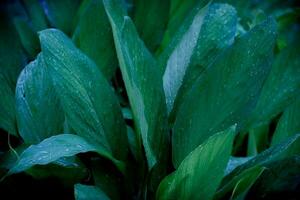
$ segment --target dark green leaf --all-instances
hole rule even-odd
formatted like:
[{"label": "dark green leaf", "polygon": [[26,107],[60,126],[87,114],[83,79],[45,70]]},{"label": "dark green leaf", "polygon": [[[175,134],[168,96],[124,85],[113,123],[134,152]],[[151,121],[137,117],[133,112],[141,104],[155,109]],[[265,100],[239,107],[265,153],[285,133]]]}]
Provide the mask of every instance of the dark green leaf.
[{"label": "dark green leaf", "polygon": [[166,160],[168,146],[167,144],[168,138],[166,130],[166,108],[161,77],[156,64],[155,60],[145,46],[143,42],[139,37],[135,28],[130,18],[128,17],[118,1],[114,0],[105,0],[104,5],[109,17],[114,34],[114,38],[121,70],[125,84],[133,114],[134,121],[137,133],[142,139],[148,163],[149,170],[158,162],[162,160]]},{"label": "dark green leaf", "polygon": [[23,46],[30,58],[35,58],[35,57],[38,53],[40,51],[40,47],[38,38],[37,34],[32,28],[27,21],[21,18],[15,18],[14,21],[15,26],[17,31],[20,38],[20,40]]},{"label": "dark green leaf", "polygon": [[215,200],[220,199],[226,199],[226,197],[230,197],[230,199],[244,199],[244,198],[251,187],[255,182],[261,175],[265,169],[264,167],[256,166],[247,170],[246,170],[235,177],[228,183],[220,188],[216,193],[214,197]]},{"label": "dark green leaf", "polygon": [[109,157],[114,157],[118,159],[124,160],[127,154],[127,139],[125,123],[122,117],[121,109],[119,105],[116,97],[111,87],[94,62],[93,62],[79,50],[75,46],[62,32],[54,29],[49,29],[41,32],[40,37],[43,55],[47,67],[54,83],[54,86],[58,95],[69,125],[74,129],[77,134],[83,137],[88,141],[96,145],[98,149],[102,149],[102,154]]},{"label": "dark green leaf", "polygon": [[157,199],[163,200],[166,199],[180,199],[184,200],[191,199],[201,199],[208,200],[212,198],[223,177],[231,153],[235,131],[235,127],[230,127],[230,128],[222,132],[215,134],[202,144],[200,145],[185,158],[179,166],[177,170],[163,180],[160,185],[157,194]]},{"label": "dark green leaf", "polygon": [[78,200],[109,200],[109,199],[103,191],[101,191],[101,189],[95,186],[84,185],[80,184],[76,184],[75,186],[74,184],[74,191],[75,199]]},{"label": "dark green leaf", "polygon": [[271,162],[267,165],[267,168],[253,187],[250,191],[249,199],[260,199],[264,198],[267,199],[276,199],[279,194],[286,194],[286,198],[289,199],[289,197],[294,197],[298,196],[297,193],[299,194],[300,174],[300,159],[299,155],[288,158],[279,160]]},{"label": "dark green leaf", "polygon": [[48,26],[47,18],[40,3],[39,4],[39,0],[25,0],[24,3],[28,14],[32,22],[33,27],[35,31],[40,31],[47,28]]},{"label": "dark green leaf", "polygon": [[74,16],[75,16],[80,5],[80,0],[45,0],[45,4],[44,7],[47,12],[45,12],[47,15],[48,19],[53,26],[63,31],[67,34],[71,35],[74,29],[76,22]]},{"label": "dark green leaf", "polygon": [[299,93],[300,85],[300,59],[299,55],[300,47],[300,39],[298,42],[296,41],[291,45],[282,50],[278,56],[277,56],[269,76],[264,85],[258,102],[254,112],[249,122],[249,126],[253,127],[258,126],[261,124],[268,123],[277,115],[284,110],[285,107],[290,104],[291,101],[294,100]]},{"label": "dark green leaf", "polygon": [[117,66],[117,56],[116,56],[111,27],[108,19],[104,9],[102,0],[85,0],[80,8],[80,15],[76,29],[76,30],[73,36],[73,39],[78,48],[79,48],[92,59],[93,59],[106,78],[109,79],[113,76]]},{"label": "dark green leaf", "polygon": [[170,0],[155,0],[147,1],[135,0],[134,3],[135,8],[133,16],[134,14],[133,20],[135,24],[141,38],[144,41],[146,46],[153,52],[158,48],[162,40],[168,21],[170,5]]},{"label": "dark green leaf", "polygon": [[271,18],[268,19],[241,37],[229,48],[223,54],[203,75],[198,78],[194,85],[185,98],[185,100],[178,111],[174,126],[173,139],[173,163],[177,168],[181,161],[192,151],[214,133],[223,129],[233,124],[237,123],[239,128],[243,126],[243,123],[255,104],[263,83],[269,71],[272,59],[273,48],[276,36],[276,26],[275,21]]},{"label": "dark green leaf", "polygon": [[18,79],[16,90],[16,107],[18,127],[19,133],[26,144],[35,144],[40,142],[44,139],[62,132],[65,117],[54,89],[51,78],[48,73],[47,69],[45,65],[43,55],[39,54],[36,60],[28,64],[21,73]]},{"label": "dark green leaf", "polygon": [[225,185],[235,177],[244,172],[244,171],[256,166],[262,166],[267,167],[273,162],[277,161],[281,159],[288,158],[293,156],[299,154],[300,150],[300,134],[298,134],[268,149],[254,157],[247,162],[239,166],[235,169],[228,175],[224,178],[222,186],[223,185]]},{"label": "dark green leaf", "polygon": [[1,11],[0,16],[0,84],[0,111],[0,127],[5,130],[10,134],[17,135],[16,125],[15,108],[14,94],[17,78],[22,68],[23,63],[24,59],[22,52],[21,47],[17,34],[14,29],[13,25],[6,15],[5,12]]},{"label": "dark green leaf", "polygon": [[225,173],[226,175],[233,171],[234,169],[240,165],[241,165],[250,160],[253,157],[230,157],[229,161],[227,165],[226,171]]},{"label": "dark green leaf", "polygon": [[283,141],[287,138],[298,133],[300,133],[300,98],[296,98],[298,99],[288,107],[286,108],[277,125],[276,130],[272,138],[272,142],[271,145],[273,146]]}]

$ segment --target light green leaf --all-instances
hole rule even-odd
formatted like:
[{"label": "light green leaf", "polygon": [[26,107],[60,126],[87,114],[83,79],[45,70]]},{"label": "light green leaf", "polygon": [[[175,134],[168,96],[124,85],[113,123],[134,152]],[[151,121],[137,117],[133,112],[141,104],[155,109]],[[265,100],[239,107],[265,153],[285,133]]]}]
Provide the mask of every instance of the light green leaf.
[{"label": "light green leaf", "polygon": [[192,18],[186,20],[179,31],[175,35],[170,44],[160,56],[159,59],[160,68],[165,71],[163,77],[164,91],[165,91],[168,110],[170,112],[173,108],[174,103],[176,98],[180,102],[200,75],[215,59],[222,51],[224,48],[229,46],[233,41],[235,33],[237,21],[236,12],[233,7],[223,4],[209,4],[195,13]]},{"label": "light green leaf", "polygon": [[165,0],[163,1],[159,0],[143,1],[139,0],[135,0],[134,3],[135,7],[133,15],[133,20],[135,24],[139,34],[141,38],[145,43],[149,50],[153,52],[158,48],[163,38],[164,33],[168,22],[168,17],[170,6],[170,0]]},{"label": "light green leaf", "polygon": [[300,133],[300,98],[296,98],[298,99],[288,107],[285,110],[278,123],[274,134],[272,138],[271,146],[273,146],[279,143],[289,137],[297,133]]},{"label": "light green leaf", "polygon": [[241,37],[229,48],[222,55],[202,76],[198,78],[194,85],[185,98],[185,100],[179,109],[174,126],[172,142],[173,144],[173,163],[175,167],[178,167],[182,160],[192,151],[214,133],[219,131],[237,122],[239,130],[243,125],[243,123],[255,104],[263,83],[269,71],[272,59],[273,48],[276,36],[276,26],[275,21],[271,18],[268,19]]},{"label": "light green leaf", "polygon": [[65,117],[54,89],[52,81],[45,65],[43,55],[39,54],[36,60],[33,61],[26,66],[21,73],[18,79],[16,90],[16,110],[19,134],[26,144],[35,144],[40,142],[44,139],[62,132]]},{"label": "light green leaf", "polygon": [[157,194],[157,199],[163,200],[164,199],[180,199],[184,200],[191,199],[199,199],[208,200],[212,198],[223,177],[231,153],[235,132],[235,127],[230,127],[230,128],[222,132],[215,134],[202,144],[200,145],[193,151],[182,161],[177,170],[163,180],[160,185]]},{"label": "light green leaf", "polygon": [[281,112],[298,96],[300,87],[300,59],[299,55],[300,47],[300,40],[295,42],[281,51],[276,58],[269,76],[264,85],[256,107],[252,116],[249,120],[249,126],[253,127],[258,126],[265,123],[268,123]]},{"label": "light green leaf", "polygon": [[104,5],[109,17],[113,31],[117,53],[123,78],[128,95],[133,115],[135,128],[138,134],[142,139],[148,163],[149,170],[156,164],[156,163],[166,159],[168,147],[168,136],[166,130],[166,110],[165,99],[163,90],[161,77],[156,64],[155,60],[145,46],[143,42],[139,37],[137,32],[130,18],[126,14],[124,10],[116,0],[105,0]]},{"label": "light green leaf", "polygon": [[223,199],[227,197],[229,193],[231,197],[230,199],[243,199],[249,190],[255,182],[261,175],[264,172],[265,168],[260,166],[256,166],[254,167],[249,169],[239,174],[235,177],[229,182],[225,185],[220,188],[216,193],[214,197],[215,200],[219,199]]},{"label": "light green leaf", "polygon": [[52,25],[53,26],[65,32],[66,34],[71,35],[74,29],[76,22],[74,19],[77,19],[73,16],[76,16],[77,11],[80,5],[80,0],[45,0],[45,3],[44,8],[47,8],[47,12],[45,12],[47,15],[48,19]]},{"label": "light green leaf", "polygon": [[248,141],[247,152],[247,156],[254,156],[266,149],[268,145],[268,144],[269,124],[261,124],[263,125],[253,128],[252,127],[249,131]]},{"label": "light green leaf", "polygon": [[78,48],[80,49],[93,60],[97,65],[106,78],[109,79],[113,76],[117,66],[117,58],[114,45],[111,27],[107,16],[104,9],[102,0],[85,0],[80,8],[80,15],[76,29],[76,30],[73,36],[73,39]]},{"label": "light green leaf", "polygon": [[100,150],[95,146],[91,144],[81,137],[73,134],[61,134],[56,136],[53,136],[44,140],[40,143],[36,145],[32,145],[23,151],[20,157],[15,165],[9,170],[8,175],[22,172],[27,170],[36,165],[46,165],[55,161],[63,157],[68,157],[73,156],[79,153],[83,153],[93,151],[91,152],[96,152],[101,153],[101,148]]},{"label": "light green leaf", "polygon": [[75,199],[78,200],[109,200],[109,199],[103,191],[99,188],[95,186],[85,185],[80,184],[76,184],[75,186],[74,184],[74,191]]},{"label": "light green leaf", "polygon": [[40,32],[40,38],[44,60],[54,83],[54,87],[58,95],[69,125],[74,129],[77,134],[83,137],[92,144],[96,145],[98,149],[101,149],[104,156],[113,157],[117,159],[124,160],[127,154],[127,139],[125,123],[122,117],[121,109],[116,97],[111,87],[94,62],[79,50],[75,46],[69,38],[59,30],[53,29],[49,29]]}]

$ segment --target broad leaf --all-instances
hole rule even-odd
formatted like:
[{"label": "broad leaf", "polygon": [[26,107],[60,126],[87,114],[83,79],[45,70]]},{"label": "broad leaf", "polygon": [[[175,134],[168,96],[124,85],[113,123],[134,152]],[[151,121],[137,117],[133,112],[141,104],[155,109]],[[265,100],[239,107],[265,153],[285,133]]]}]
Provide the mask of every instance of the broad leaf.
[{"label": "broad leaf", "polygon": [[134,3],[135,7],[133,16],[133,20],[135,24],[141,38],[145,43],[146,46],[153,52],[158,48],[163,38],[164,33],[168,22],[168,17],[170,6],[170,0],[165,0],[163,1],[159,0],[143,1],[139,0],[135,0]]},{"label": "broad leaf", "polygon": [[167,144],[168,138],[166,130],[166,110],[165,99],[163,90],[161,77],[158,70],[155,60],[145,46],[143,42],[139,37],[137,32],[130,18],[126,14],[124,10],[116,0],[105,0],[104,4],[110,20],[113,31],[116,48],[121,70],[125,84],[129,99],[133,115],[135,127],[138,134],[142,139],[148,163],[149,170],[158,162],[162,160],[166,160],[168,146]]},{"label": "broad leaf", "polygon": [[300,40],[296,41],[289,46],[282,50],[274,62],[272,69],[264,86],[258,102],[254,112],[249,122],[249,126],[253,127],[258,126],[261,124],[268,123],[277,115],[284,110],[285,107],[299,94],[300,82],[300,59],[299,55],[300,47]]},{"label": "broad leaf", "polygon": [[95,186],[85,185],[80,184],[76,184],[75,186],[74,184],[74,191],[75,199],[78,200],[97,200],[95,199],[102,200],[109,200],[109,199],[103,191],[101,191],[101,189]]},{"label": "broad leaf", "polygon": [[159,58],[160,66],[165,71],[163,77],[164,90],[166,95],[167,106],[169,113],[173,108],[176,97],[179,105],[183,98],[199,76],[215,59],[222,51],[224,48],[229,46],[232,42],[235,34],[237,19],[236,12],[233,7],[223,4],[213,4],[206,6],[197,12],[195,14],[191,19],[186,20],[179,31],[174,37],[170,44],[165,50]]},{"label": "broad leaf", "polygon": [[46,165],[55,161],[63,157],[68,157],[73,156],[79,153],[92,152],[96,152],[101,153],[101,149],[99,149],[81,137],[73,134],[61,134],[59,135],[50,137],[44,140],[40,143],[36,145],[32,145],[23,151],[20,157],[15,165],[9,170],[8,175],[22,172],[27,170],[36,165]]},{"label": "broad leaf", "polygon": [[275,21],[271,18],[268,19],[241,37],[229,48],[222,55],[203,75],[198,78],[194,85],[185,98],[185,100],[178,111],[174,126],[172,142],[173,142],[173,164],[177,167],[184,158],[211,135],[237,122],[239,129],[243,126],[243,122],[252,110],[252,108],[255,104],[263,83],[269,71],[272,58],[273,48],[276,35],[276,26]]},{"label": "broad leaf", "polygon": [[283,141],[287,138],[298,133],[300,133],[300,120],[299,122],[300,116],[300,98],[297,99],[297,100],[288,107],[285,110],[278,123],[277,124],[276,130],[272,138],[272,141],[271,146],[273,146]]},{"label": "broad leaf", "polygon": [[113,157],[124,160],[127,154],[127,139],[125,123],[122,117],[121,109],[119,105],[116,97],[111,87],[94,62],[91,61],[87,56],[77,49],[70,39],[66,37],[63,33],[55,29],[50,29],[40,32],[40,38],[44,60],[54,83],[54,87],[58,95],[69,125],[74,129],[77,134],[83,137],[88,141],[96,145],[98,149],[102,149],[102,154],[106,156]]},{"label": "broad leaf", "polygon": [[114,45],[111,27],[107,16],[104,9],[102,0],[85,0],[80,8],[80,14],[75,32],[73,36],[73,39],[78,48],[80,49],[94,61],[107,79],[109,79],[113,76],[117,66],[117,58]]},{"label": "broad leaf", "polygon": [[62,132],[65,117],[54,89],[51,78],[48,73],[47,69],[45,65],[43,55],[39,54],[36,60],[28,64],[21,73],[18,79],[16,90],[16,107],[18,127],[19,133],[26,144],[35,144],[40,142],[44,139]]},{"label": "broad leaf", "polygon": [[230,128],[222,132],[215,134],[189,154],[182,162],[179,166],[177,170],[163,180],[160,185],[156,197],[161,200],[166,199],[202,199],[207,200],[212,199],[213,196],[222,179],[231,153],[235,131],[235,127],[230,127]]}]

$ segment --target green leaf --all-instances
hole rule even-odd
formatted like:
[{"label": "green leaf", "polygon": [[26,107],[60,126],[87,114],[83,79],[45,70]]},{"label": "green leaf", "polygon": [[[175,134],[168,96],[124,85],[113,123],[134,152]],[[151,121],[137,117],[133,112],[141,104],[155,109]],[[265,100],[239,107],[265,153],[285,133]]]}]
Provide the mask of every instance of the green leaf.
[{"label": "green leaf", "polygon": [[48,26],[47,18],[40,3],[39,4],[39,0],[27,0],[22,2],[24,2],[26,9],[26,10],[32,22],[33,27],[35,31],[40,31],[47,28]]},{"label": "green leaf", "polygon": [[281,112],[297,97],[299,93],[300,83],[300,59],[299,55],[300,47],[300,40],[296,41],[291,45],[282,50],[277,56],[269,76],[264,85],[258,102],[252,116],[249,120],[249,126],[253,127],[258,126],[265,123],[268,123]]},{"label": "green leaf", "polygon": [[0,16],[0,84],[0,111],[0,128],[4,129],[9,133],[13,135],[17,136],[16,123],[14,94],[17,78],[23,66],[24,58],[19,40],[17,34],[14,29],[13,25],[9,19],[6,15],[6,13],[1,11]]},{"label": "green leaf", "polygon": [[[104,161],[106,160],[94,159],[93,159],[91,163],[91,170],[95,184],[98,187],[111,199],[115,200],[119,200],[122,199],[123,195],[122,193],[123,189],[121,183],[123,179],[122,178],[118,172],[117,172],[113,166],[109,165],[110,164]],[[124,183],[127,184],[129,183]]]},{"label": "green leaf", "polygon": [[140,39],[131,19],[127,16],[124,10],[118,2],[114,0],[105,0],[104,5],[110,20],[113,31],[116,48],[121,70],[123,77],[133,115],[135,128],[138,134],[142,139],[148,163],[149,170],[156,164],[156,163],[166,159],[168,147],[168,136],[166,130],[166,125],[167,121],[166,116],[166,110],[165,99],[161,80],[155,60],[151,54],[146,48],[142,40]]},{"label": "green leaf", "polygon": [[73,39],[78,48],[80,49],[93,60],[97,65],[106,78],[109,79],[113,76],[117,66],[117,58],[114,45],[111,27],[107,16],[104,9],[102,0],[85,0],[80,8],[81,13],[79,19],[75,33],[74,31]]},{"label": "green leaf", "polygon": [[228,175],[223,179],[222,185],[224,185],[231,181],[233,178],[244,172],[244,171],[256,166],[260,166],[267,167],[273,162],[283,159],[291,157],[300,153],[300,134],[297,134],[278,144],[264,151],[251,159],[245,163],[241,165],[236,168]]},{"label": "green leaf", "polygon": [[55,29],[50,29],[40,32],[40,38],[44,60],[54,83],[54,87],[58,95],[69,125],[74,129],[77,134],[83,137],[92,144],[96,145],[98,149],[102,149],[103,156],[113,157],[117,159],[124,160],[127,155],[127,139],[125,123],[122,117],[121,109],[116,97],[111,87],[94,62],[93,62],[79,50],[75,46],[69,38],[61,32]]},{"label": "green leaf", "polygon": [[220,188],[216,193],[214,197],[215,200],[220,199],[226,199],[226,197],[230,196],[230,199],[243,199],[246,195],[249,190],[255,182],[261,175],[264,172],[265,168],[260,166],[256,166],[254,167],[249,169],[239,174],[235,177],[229,182],[225,185]]},{"label": "green leaf", "polygon": [[287,194],[291,197],[295,196],[296,197],[299,192],[300,176],[300,159],[299,154],[289,158],[277,160],[268,164],[267,168],[255,184],[251,190],[249,195],[249,199],[261,199],[262,197],[266,199],[276,199],[278,196],[278,194]]},{"label": "green leaf", "polygon": [[177,115],[173,130],[173,136],[172,140],[173,146],[173,163],[176,169],[184,158],[211,135],[237,122],[239,130],[242,126],[246,116],[251,112],[266,76],[268,74],[272,59],[272,55],[276,34],[276,26],[275,21],[271,18],[268,19],[241,37],[229,48],[222,55],[203,75],[198,78],[194,85],[185,98],[185,100],[179,109]]},{"label": "green leaf", "polygon": [[0,102],[0,110],[1,108],[0,117],[0,128],[4,129],[5,130],[10,134],[17,136],[17,129],[15,107],[15,97],[14,91],[11,87],[8,80],[6,79],[2,73],[0,73],[0,93],[1,97]]},{"label": "green leaf", "polygon": [[263,124],[263,125],[253,128],[252,127],[249,131],[248,145],[247,150],[247,156],[254,156],[266,149],[268,145],[268,144],[269,124]]},{"label": "green leaf", "polygon": [[109,200],[109,199],[103,191],[99,188],[95,186],[84,185],[80,184],[76,184],[75,186],[74,184],[74,191],[75,199],[78,200],[96,200],[94,199],[103,200]]},{"label": "green leaf", "polygon": [[69,35],[73,32],[76,22],[73,17],[76,16],[77,11],[80,5],[80,0],[62,0],[64,1],[58,0],[45,0],[45,2],[44,9],[48,11],[46,12],[48,19],[52,25],[53,26],[61,30],[65,33]]},{"label": "green leaf", "polygon": [[39,54],[36,60],[33,61],[26,66],[21,73],[18,79],[16,90],[16,110],[19,134],[26,144],[35,144],[40,142],[44,139],[57,134],[63,131],[63,126],[65,117],[54,89],[52,81],[45,65],[43,55]]},{"label": "green leaf", "polygon": [[161,50],[165,48],[169,43],[171,39],[172,39],[182,23],[184,23],[184,20],[190,16],[188,15],[192,15],[194,9],[195,10],[200,9],[204,7],[209,1],[210,0],[203,0],[199,1],[195,0],[171,0],[171,5],[169,17],[169,21],[167,27],[167,29],[164,36],[161,48]]},{"label": "green leaf", "polygon": [[139,34],[141,38],[145,43],[149,50],[153,52],[158,48],[163,38],[164,33],[168,22],[168,17],[170,6],[170,0],[163,0],[165,1],[157,0],[145,1],[135,0],[134,2],[135,10],[134,8],[133,20],[135,24]]},{"label": "green leaf", "polygon": [[95,146],[91,144],[81,137],[73,134],[62,134],[50,137],[44,140],[40,143],[36,145],[32,145],[23,151],[23,152],[15,165],[9,170],[8,175],[22,172],[27,170],[36,165],[46,165],[55,161],[63,157],[68,157],[73,156],[79,153],[94,152],[101,153],[101,149],[100,149]]},{"label": "green leaf", "polygon": [[164,199],[201,199],[208,200],[212,198],[223,177],[231,152],[235,133],[235,127],[230,127],[230,128],[222,132],[215,134],[202,144],[200,145],[193,151],[182,161],[177,170],[163,180],[160,185],[157,194],[157,199],[163,200]]},{"label": "green leaf", "polygon": [[283,141],[287,138],[298,133],[300,133],[300,120],[299,122],[300,116],[300,98],[297,98],[296,101],[286,108],[278,123],[274,134],[272,138],[271,146],[273,146]]},{"label": "green leaf", "polygon": [[165,50],[159,57],[159,63],[162,70],[166,69],[163,76],[164,92],[165,90],[168,111],[171,112],[176,98],[180,98],[178,105],[199,76],[215,59],[222,51],[222,50],[232,44],[235,33],[237,20],[236,12],[233,7],[223,4],[211,4],[213,5],[208,5],[196,12],[193,17],[186,21]]},{"label": "green leaf", "polygon": [[46,165],[36,165],[33,167],[25,171],[36,179],[43,179],[51,177],[53,177],[57,178],[67,186],[70,186],[74,184],[88,176],[88,171],[86,167],[84,165],[76,156],[71,156],[73,157],[63,157],[53,162]]},{"label": "green leaf", "polygon": [[31,59],[36,57],[36,56],[40,50],[40,47],[38,38],[37,34],[29,24],[27,21],[19,17],[17,17],[14,19],[14,23],[22,44],[27,53]]}]

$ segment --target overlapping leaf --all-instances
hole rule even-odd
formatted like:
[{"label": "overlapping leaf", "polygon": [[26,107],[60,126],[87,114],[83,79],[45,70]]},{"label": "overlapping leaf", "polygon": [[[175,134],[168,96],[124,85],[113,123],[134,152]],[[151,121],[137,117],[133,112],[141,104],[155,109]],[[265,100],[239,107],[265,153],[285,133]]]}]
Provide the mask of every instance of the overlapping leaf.
[{"label": "overlapping leaf", "polygon": [[189,154],[182,162],[179,166],[177,170],[163,180],[159,187],[157,194],[157,199],[181,199],[185,200],[190,199],[201,199],[208,200],[212,198],[224,175],[225,169],[231,153],[233,141],[235,134],[235,127],[230,127],[230,128],[222,132],[215,134]]},{"label": "overlapping leaf", "polygon": [[16,106],[18,127],[19,133],[26,144],[35,144],[40,142],[44,139],[62,132],[65,117],[54,89],[51,78],[48,73],[47,69],[45,65],[43,55],[39,54],[36,60],[28,64],[21,73],[18,79],[16,90]]},{"label": "overlapping leaf", "polygon": [[253,127],[258,126],[262,124],[269,123],[271,119],[272,119],[281,112],[282,112],[287,105],[296,98],[299,93],[300,83],[300,59],[299,55],[300,47],[300,40],[296,41],[291,45],[282,50],[274,62],[272,69],[264,86],[258,102],[252,117],[249,122],[249,126]]},{"label": "overlapping leaf", "polygon": [[173,147],[173,163],[177,168],[181,161],[192,151],[214,133],[221,130],[237,122],[239,128],[242,126],[246,116],[248,116],[252,108],[255,104],[263,83],[269,71],[272,59],[272,55],[276,34],[276,24],[272,18],[269,18],[262,23],[258,25],[242,37],[237,40],[200,78],[198,78],[194,85],[185,98],[185,100],[179,109],[174,126],[173,139],[172,137]]},{"label": "overlapping leaf", "polygon": [[23,63],[24,59],[19,41],[15,31],[11,22],[8,18],[5,12],[1,11],[0,16],[0,83],[0,111],[0,127],[5,130],[10,134],[17,135],[16,125],[15,108],[14,94],[17,78],[22,68]]},{"label": "overlapping leaf", "polygon": [[133,114],[134,121],[137,132],[142,139],[145,150],[149,168],[151,169],[159,160],[165,160],[168,147],[167,143],[166,122],[166,107],[161,78],[155,61],[151,54],[146,48],[143,42],[139,37],[135,28],[130,18],[126,14],[120,3],[115,0],[105,0],[104,5],[110,20],[113,31],[115,43],[119,60],[121,70],[125,84]]},{"label": "overlapping leaf", "polygon": [[213,4],[206,6],[197,12],[191,17],[186,20],[179,31],[174,37],[170,44],[160,56],[159,61],[160,67],[165,71],[163,77],[164,91],[165,91],[168,110],[171,113],[176,98],[179,105],[182,100],[195,81],[200,75],[215,59],[221,53],[223,49],[229,46],[232,42],[235,34],[237,19],[236,12],[233,7],[223,4]]},{"label": "overlapping leaf", "polygon": [[102,0],[85,0],[82,4],[80,8],[80,12],[77,26],[74,34],[73,39],[78,48],[79,48],[95,62],[106,78],[110,79],[114,73],[116,69],[117,63],[117,56],[116,56],[111,27],[107,16],[104,9]]},{"label": "overlapping leaf", "polygon": [[74,129],[77,134],[83,137],[88,141],[97,146],[97,148],[102,150],[103,155],[109,157],[114,157],[118,159],[124,160],[127,154],[127,142],[126,129],[119,104],[111,87],[94,62],[93,62],[79,50],[75,46],[62,32],[54,29],[49,29],[41,32],[40,37],[42,51],[46,65],[54,83],[54,86],[58,95],[69,125]]},{"label": "overlapping leaf", "polygon": [[135,0],[134,3],[135,7],[133,20],[135,24],[141,38],[145,43],[146,46],[153,52],[158,48],[163,38],[164,33],[167,25],[170,6],[170,0],[163,0],[165,1],[157,0],[145,1]]},{"label": "overlapping leaf", "polygon": [[287,138],[295,134],[300,133],[300,120],[299,122],[300,116],[300,99],[298,98],[297,100],[288,107],[286,109],[280,119],[277,125],[276,130],[272,138],[272,143],[271,145],[273,146],[283,141]]}]

